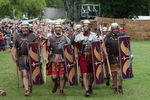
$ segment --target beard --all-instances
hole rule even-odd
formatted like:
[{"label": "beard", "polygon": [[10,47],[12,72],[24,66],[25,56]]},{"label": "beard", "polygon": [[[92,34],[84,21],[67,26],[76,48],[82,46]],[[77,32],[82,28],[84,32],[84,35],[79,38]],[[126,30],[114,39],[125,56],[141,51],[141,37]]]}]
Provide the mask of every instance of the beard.
[{"label": "beard", "polygon": [[55,30],[55,34],[57,35],[61,35],[61,30]]},{"label": "beard", "polygon": [[29,31],[23,31],[22,33],[24,37],[28,36],[30,34]]},{"label": "beard", "polygon": [[61,32],[56,32],[56,35],[61,35]]}]

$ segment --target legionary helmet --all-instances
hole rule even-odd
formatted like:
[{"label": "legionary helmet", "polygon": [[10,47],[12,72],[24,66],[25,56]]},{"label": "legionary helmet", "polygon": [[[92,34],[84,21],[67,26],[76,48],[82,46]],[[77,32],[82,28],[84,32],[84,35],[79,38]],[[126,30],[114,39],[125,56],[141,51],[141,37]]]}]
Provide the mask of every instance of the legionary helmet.
[{"label": "legionary helmet", "polygon": [[79,24],[77,24],[76,27],[76,29],[83,27]]},{"label": "legionary helmet", "polygon": [[104,32],[108,31],[107,27],[103,27],[102,30]]},{"label": "legionary helmet", "polygon": [[54,28],[62,28],[62,24],[60,23],[55,23]]},{"label": "legionary helmet", "polygon": [[119,29],[120,28],[118,23],[112,23],[111,25],[111,29],[117,29],[115,28]]},{"label": "legionary helmet", "polygon": [[27,21],[23,21],[21,25],[21,27],[25,27],[29,28],[30,25],[29,24]]},{"label": "legionary helmet", "polygon": [[83,25],[90,25],[92,23],[88,20],[84,20],[83,23]]}]

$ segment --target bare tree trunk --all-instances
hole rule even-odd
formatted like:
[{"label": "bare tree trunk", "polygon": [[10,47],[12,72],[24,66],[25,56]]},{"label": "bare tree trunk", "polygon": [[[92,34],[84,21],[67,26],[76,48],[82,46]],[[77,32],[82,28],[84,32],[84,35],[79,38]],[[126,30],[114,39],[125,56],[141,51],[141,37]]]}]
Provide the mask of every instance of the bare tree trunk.
[{"label": "bare tree trunk", "polygon": [[65,9],[66,9],[67,13],[68,16],[67,16],[70,20],[74,21],[78,21],[80,17],[80,2],[82,1],[78,0],[63,0]]}]

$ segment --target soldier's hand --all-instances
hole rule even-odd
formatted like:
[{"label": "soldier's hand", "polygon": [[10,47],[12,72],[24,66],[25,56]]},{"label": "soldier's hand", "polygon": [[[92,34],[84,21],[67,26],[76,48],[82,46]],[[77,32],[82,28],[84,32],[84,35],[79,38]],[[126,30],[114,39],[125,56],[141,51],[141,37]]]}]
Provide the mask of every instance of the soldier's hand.
[{"label": "soldier's hand", "polygon": [[16,66],[20,67],[19,66],[19,62],[20,61],[16,60]]},{"label": "soldier's hand", "polygon": [[46,57],[44,57],[44,63],[47,63],[48,61]]},{"label": "soldier's hand", "polygon": [[79,55],[75,54],[75,59],[78,60],[78,56]]}]

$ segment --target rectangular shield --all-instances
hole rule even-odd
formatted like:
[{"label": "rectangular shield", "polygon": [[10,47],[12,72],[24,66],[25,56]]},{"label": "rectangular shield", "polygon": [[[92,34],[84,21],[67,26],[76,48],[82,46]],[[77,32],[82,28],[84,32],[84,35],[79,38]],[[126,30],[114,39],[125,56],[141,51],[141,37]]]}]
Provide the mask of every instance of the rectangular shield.
[{"label": "rectangular shield", "polygon": [[77,79],[77,67],[75,62],[74,49],[73,50],[72,45],[68,44],[66,44],[66,46],[65,44],[63,48],[65,61],[66,70],[68,78],[68,79],[70,86],[74,86],[78,84]]},{"label": "rectangular shield", "polygon": [[98,84],[103,84],[104,83],[104,79],[103,66],[102,51],[101,47],[101,43],[98,41],[94,42],[92,42],[91,47],[92,61],[93,65],[94,79],[95,83]]},{"label": "rectangular shield", "polygon": [[130,37],[128,36],[121,36],[121,38],[120,36],[118,40],[119,48],[119,52],[120,66],[123,80],[124,79],[129,79],[133,78],[133,68],[132,63],[131,52]]},{"label": "rectangular shield", "polygon": [[35,43],[29,43],[28,46],[29,55],[28,58],[29,56],[30,71],[31,77],[31,81],[33,85],[39,85],[44,84],[44,81],[42,73],[42,65],[40,55],[39,44],[34,42]]}]

